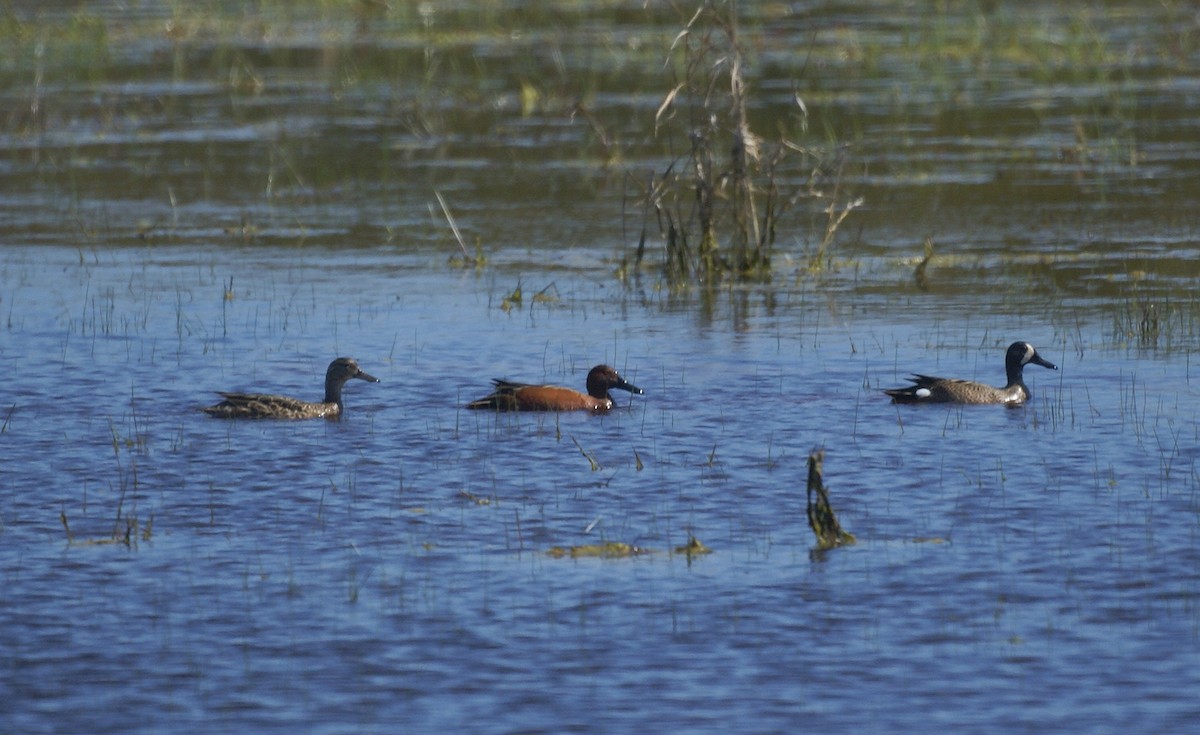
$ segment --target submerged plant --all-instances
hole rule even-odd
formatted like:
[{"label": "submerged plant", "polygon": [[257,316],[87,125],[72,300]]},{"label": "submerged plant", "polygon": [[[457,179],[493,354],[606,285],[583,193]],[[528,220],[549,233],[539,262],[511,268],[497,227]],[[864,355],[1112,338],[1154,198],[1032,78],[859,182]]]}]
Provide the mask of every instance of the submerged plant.
[{"label": "submerged plant", "polygon": [[114,523],[110,536],[84,539],[77,539],[71,529],[66,511],[60,511],[60,522],[64,529],[68,546],[87,546],[122,545],[129,549],[136,549],[140,541],[150,541],[153,536],[153,516],[143,524],[136,515],[117,519]]},{"label": "submerged plant", "polygon": [[568,547],[555,546],[547,550],[546,554],[553,558],[623,558],[638,556],[651,552],[643,548],[622,542],[604,542],[606,543],[579,545]]},{"label": "submerged plant", "polygon": [[602,466],[595,457],[593,453],[588,452],[578,441],[574,436],[570,437],[583,457],[588,460],[592,473],[602,469]]},{"label": "submerged plant", "polygon": [[825,550],[845,545],[851,545],[856,543],[855,537],[842,529],[829,501],[828,490],[823,483],[823,450],[816,450],[810,454],[808,465],[807,492],[807,515],[810,527],[816,536],[819,550]]},{"label": "submerged plant", "polygon": [[693,535],[689,534],[687,543],[674,548],[674,553],[686,556],[690,559],[693,557],[705,555],[712,553],[712,549],[703,544],[700,540]]}]

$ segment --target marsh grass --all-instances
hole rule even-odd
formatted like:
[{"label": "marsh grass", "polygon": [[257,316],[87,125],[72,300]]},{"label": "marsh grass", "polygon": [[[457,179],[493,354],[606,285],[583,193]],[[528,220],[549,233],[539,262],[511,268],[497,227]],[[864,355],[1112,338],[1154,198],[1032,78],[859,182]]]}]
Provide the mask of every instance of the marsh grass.
[{"label": "marsh grass", "polygon": [[[145,456],[149,452],[146,431],[138,429],[139,420],[135,403],[131,397],[131,413],[132,437],[122,437],[110,418],[109,426],[114,457],[117,466],[119,489],[113,522],[111,538],[131,547],[139,540],[150,541],[153,530],[153,514],[143,523],[139,517],[137,503],[141,490],[139,480],[137,455]],[[128,455],[128,459],[123,462],[122,451]],[[132,505],[131,509],[126,509],[127,499]],[[66,528],[66,517],[63,513],[63,523]]]},{"label": "marsh grass", "polygon": [[[637,270],[644,262],[652,225],[663,245],[661,273],[672,289],[698,284],[710,286],[725,280],[768,281],[772,276],[773,253],[782,216],[801,200],[820,202],[826,216],[823,235],[809,257],[809,270],[821,270],[828,259],[840,226],[863,200],[844,198],[840,175],[841,161],[836,162],[831,193],[821,192],[820,185],[828,176],[821,154],[782,135],[769,142],[752,129],[749,112],[753,90],[750,67],[739,32],[739,8],[736,1],[704,1],[688,16],[680,15],[683,26],[669,48],[667,66],[675,79],[655,113],[654,132],[673,149],[682,149],[661,172],[646,178],[639,195],[642,222],[632,267]],[[803,132],[807,125],[807,108],[799,95],[795,93],[793,114]],[[631,265],[623,263],[618,273],[628,275]]]},{"label": "marsh grass", "polygon": [[482,245],[477,243],[474,256],[470,254],[457,223],[444,197],[440,191],[435,190],[434,193],[442,212],[459,248],[459,255],[451,256],[448,262],[453,267],[482,269],[487,264],[487,259],[483,252]]},{"label": "marsh grass", "polygon": [[570,438],[583,457],[588,460],[592,472],[595,472],[604,469],[593,453],[585,449],[573,435]]},{"label": "marsh grass", "polygon": [[1168,295],[1160,297],[1147,296],[1136,292],[1112,306],[1111,323],[1111,338],[1115,344],[1126,344],[1146,351],[1169,352],[1176,350],[1193,351],[1200,345],[1200,302],[1192,296],[1184,298],[1172,298]]},{"label": "marsh grass", "polygon": [[126,516],[118,519],[114,525],[110,536],[77,539],[71,529],[68,517],[65,511],[60,511],[60,520],[66,536],[68,546],[92,546],[121,545],[132,550],[139,547],[140,542],[147,542],[151,540],[153,535],[153,515],[143,524],[136,515]]},{"label": "marsh grass", "polygon": [[[127,463],[121,454],[130,450],[146,452],[144,436],[132,439],[122,437],[110,419],[109,424],[112,448],[117,467],[116,505],[111,528],[107,536],[79,538],[72,529],[66,509],[60,510],[59,519],[64,531],[68,546],[122,545],[129,549],[136,549],[141,542],[149,542],[153,537],[154,514],[144,519],[138,514],[137,501],[140,490],[136,458],[130,456]],[[132,503],[132,509],[126,509],[127,500]],[[87,501],[85,492],[84,507],[86,516]]]},{"label": "marsh grass", "polygon": [[[335,103],[329,116],[383,119],[382,136],[400,139],[385,155],[423,155],[424,141],[461,135],[457,111],[495,104],[505,125],[504,114],[555,123],[574,115],[600,150],[605,172],[625,160],[654,160],[626,177],[634,244],[615,271],[625,282],[643,268],[657,272],[673,290],[730,281],[766,281],[798,262],[797,277],[824,276],[839,267],[837,254],[874,213],[861,211],[864,175],[887,167],[906,142],[871,137],[865,106],[884,106],[885,124],[905,129],[932,124],[948,139],[986,131],[989,97],[1014,68],[1018,84],[1065,85],[1083,97],[1047,135],[1060,143],[1063,163],[1102,180],[1137,158],[1138,96],[1130,91],[1138,63],[1160,61],[1152,51],[1124,49],[1108,30],[1118,21],[1101,10],[1077,9],[1048,13],[1052,21],[1002,8],[968,6],[899,32],[890,23],[871,20],[784,38],[766,25],[778,8],[712,0],[683,6],[655,3],[632,12],[604,2],[586,10],[551,2],[547,8],[464,5],[307,2],[260,2],[248,10],[205,4],[172,3],[169,21],[87,8],[44,16],[11,12],[0,29],[9,87],[44,119],[53,106],[60,120],[94,115],[102,131],[173,122],[119,94],[97,94],[97,106],[72,108],[61,86],[74,77],[146,78],[145,57],[179,60],[173,81],[218,83],[235,103],[249,97],[266,111],[295,76],[314,78]],[[351,166],[347,157],[322,168],[306,161],[307,143],[286,139],[268,142],[269,179],[263,188],[272,201],[284,201],[284,188],[312,196]],[[637,41],[574,49],[555,40],[544,47],[513,30],[565,26],[568,34],[598,19],[614,20]],[[433,182],[456,244],[451,267],[486,267],[485,244],[458,231]],[[599,95],[616,91],[645,98],[636,136]],[[874,95],[859,108],[838,98],[862,80],[906,92]],[[79,190],[81,228],[92,241],[113,237],[87,213],[88,191]],[[171,231],[179,229],[180,208],[173,187],[165,187]],[[897,163],[913,169],[938,166],[936,155]],[[406,168],[397,161],[378,161],[380,179]],[[386,239],[402,241],[405,227],[385,224]],[[229,234],[258,241],[257,228],[244,226]],[[1156,8],[1169,20],[1184,20],[1181,10]],[[18,130],[24,111],[13,111],[8,126]],[[73,172],[70,187],[87,187],[87,180]],[[174,111],[180,102],[168,93],[162,103]],[[951,264],[949,248],[937,262]]]}]

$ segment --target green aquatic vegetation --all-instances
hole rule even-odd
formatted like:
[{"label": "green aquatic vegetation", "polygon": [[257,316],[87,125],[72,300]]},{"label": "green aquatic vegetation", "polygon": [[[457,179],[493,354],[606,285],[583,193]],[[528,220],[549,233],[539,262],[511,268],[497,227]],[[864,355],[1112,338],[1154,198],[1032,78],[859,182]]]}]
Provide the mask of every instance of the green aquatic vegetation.
[{"label": "green aquatic vegetation", "polygon": [[602,466],[596,458],[594,453],[588,452],[573,435],[570,438],[583,457],[588,460],[592,473],[602,469]]},{"label": "green aquatic vegetation", "polygon": [[633,545],[621,542],[605,542],[605,543],[581,545],[568,547],[554,546],[545,553],[552,558],[603,558],[607,559],[616,558],[626,558],[651,553],[649,550]]},{"label": "green aquatic vegetation", "polygon": [[[532,304],[551,305],[559,302],[561,297],[558,292],[556,283],[552,282],[533,294],[530,300]],[[522,306],[525,300],[525,295],[519,279],[516,287],[509,293],[502,297],[499,308],[506,313]],[[476,266],[481,267],[486,261]]]},{"label": "green aquatic vegetation", "polygon": [[557,303],[560,299],[558,293],[556,284],[553,282],[534,294],[532,301],[536,304],[552,304]]},{"label": "green aquatic vegetation", "polygon": [[[603,542],[604,543],[578,545],[568,547],[554,546],[545,553],[552,558],[626,558],[657,553],[653,550],[622,542]],[[673,554],[685,556],[690,560],[695,557],[711,554],[712,550],[695,537],[689,534],[687,543],[671,549]]]},{"label": "green aquatic vegetation", "polygon": [[520,307],[523,302],[523,293],[519,280],[517,285],[512,292],[502,298],[500,306],[501,310],[507,313],[516,308]]},{"label": "green aquatic vegetation", "polygon": [[141,541],[150,541],[153,536],[153,515],[144,524],[135,516],[127,516],[115,522],[111,536],[82,539],[77,539],[71,530],[69,520],[65,511],[60,511],[60,521],[64,529],[68,546],[74,547],[81,546],[91,546],[122,545],[129,549],[136,549]]},{"label": "green aquatic vegetation", "polygon": [[696,537],[689,534],[688,541],[686,544],[675,547],[674,553],[686,556],[690,559],[695,556],[699,556],[711,554],[712,550],[700,541]]}]

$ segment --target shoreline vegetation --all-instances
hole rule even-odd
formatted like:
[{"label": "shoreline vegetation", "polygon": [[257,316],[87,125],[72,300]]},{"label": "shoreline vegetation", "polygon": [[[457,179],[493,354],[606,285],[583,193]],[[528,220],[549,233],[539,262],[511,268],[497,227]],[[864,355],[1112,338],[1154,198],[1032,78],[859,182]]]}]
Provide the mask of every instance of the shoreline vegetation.
[{"label": "shoreline vegetation", "polygon": [[[385,226],[361,226],[353,233],[370,242],[425,241],[450,249],[449,264],[484,271],[503,262],[494,256],[524,234],[502,239],[477,212],[492,192],[456,191],[444,161],[462,146],[535,125],[540,137],[528,151],[511,146],[514,162],[553,160],[568,171],[552,183],[564,199],[546,196],[544,211],[551,220],[582,195],[600,198],[605,214],[595,225],[614,233],[606,266],[625,287],[708,298],[715,289],[783,282],[824,284],[880,267],[896,289],[915,295],[977,290],[981,277],[1056,304],[1075,292],[1112,294],[1114,334],[1141,347],[1163,344],[1199,322],[1188,255],[1173,257],[1157,245],[1191,237],[1184,213],[1191,189],[1173,185],[1173,114],[1170,87],[1142,89],[1142,77],[1189,75],[1198,35],[1185,6],[1155,5],[1141,22],[1157,36],[1119,34],[1130,8],[971,3],[921,16],[900,2],[864,18],[798,14],[787,6],[725,1],[580,4],[576,2],[443,8],[431,4],[266,0],[246,6],[170,2],[134,8],[7,9],[0,17],[0,80],[8,91],[0,129],[12,142],[6,154],[67,195],[81,241],[167,242],[188,227],[179,203],[208,196],[243,176],[242,199],[298,205],[366,186],[418,188],[428,203],[423,221],[409,210],[384,212]],[[169,214],[141,217],[132,227],[93,221],[89,191],[114,187],[93,165],[128,135],[142,145],[178,120],[197,118],[269,138],[256,172],[223,171],[213,145],[176,152],[163,147],[132,171],[145,191],[116,186],[170,204]],[[302,245],[315,239],[303,215],[271,210],[286,226],[272,226],[246,201],[219,232],[232,242]],[[280,118],[295,115],[352,133],[359,121],[377,120],[381,128],[328,151]],[[1127,232],[1097,224],[1098,212],[1120,223],[1121,207],[1144,207],[1140,197],[1161,199],[1163,232]],[[1049,223],[1040,234],[1003,231],[1019,210]],[[185,181],[166,180],[158,161],[177,157],[188,161]],[[1122,200],[1119,187],[1155,181],[1149,193]],[[401,165],[416,161],[437,172],[412,181]],[[971,225],[980,206],[991,219]],[[345,152],[374,145],[374,156]],[[1092,248],[1100,228],[1104,250]]]},{"label": "shoreline vegetation", "polygon": [[800,202],[813,203],[828,216],[823,235],[806,262],[809,272],[819,271],[828,260],[838,229],[863,198],[843,198],[840,174],[842,152],[830,154],[792,139],[791,126],[800,134],[807,128],[807,107],[799,92],[793,92],[794,109],[781,119],[778,140],[767,140],[752,129],[749,111],[753,87],[740,33],[738,4],[733,2],[700,4],[673,41],[665,67],[671,71],[674,83],[655,112],[655,137],[672,136],[676,147],[685,151],[667,165],[636,198],[642,199],[643,220],[632,267],[641,268],[645,257],[649,226],[658,225],[654,238],[663,243],[662,275],[671,288],[710,286],[725,280],[769,281],[772,276],[772,258],[781,217]]}]

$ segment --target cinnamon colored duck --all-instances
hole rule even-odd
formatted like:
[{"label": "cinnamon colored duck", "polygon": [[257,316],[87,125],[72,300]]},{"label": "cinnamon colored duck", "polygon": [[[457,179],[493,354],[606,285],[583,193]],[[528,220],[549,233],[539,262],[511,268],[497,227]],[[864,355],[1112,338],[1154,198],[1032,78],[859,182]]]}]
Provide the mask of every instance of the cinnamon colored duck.
[{"label": "cinnamon colored duck", "polygon": [[334,360],[328,367],[325,380],[325,396],[322,402],[311,402],[279,395],[225,392],[218,392],[224,399],[221,403],[201,409],[206,413],[217,418],[285,419],[339,418],[343,411],[342,391],[347,380],[356,379],[378,383],[379,379],[363,371],[353,358],[341,357]]},{"label": "cinnamon colored duck", "polygon": [[885,390],[885,394],[891,396],[894,403],[940,403],[1020,405],[1029,400],[1031,394],[1023,379],[1023,368],[1030,363],[1057,370],[1057,366],[1041,357],[1029,342],[1018,341],[1009,346],[1006,356],[1007,385],[999,388],[973,381],[943,378],[914,374],[911,378],[913,385],[905,387]]},{"label": "cinnamon colored duck", "polygon": [[633,394],[643,394],[643,390],[624,380],[614,368],[606,365],[598,365],[589,371],[586,382],[587,393],[560,386],[520,383],[502,379],[493,379],[494,391],[487,396],[466,404],[467,409],[484,409],[500,411],[567,411],[578,410],[601,411],[612,409],[614,403],[609,391],[613,389],[625,390]]}]

